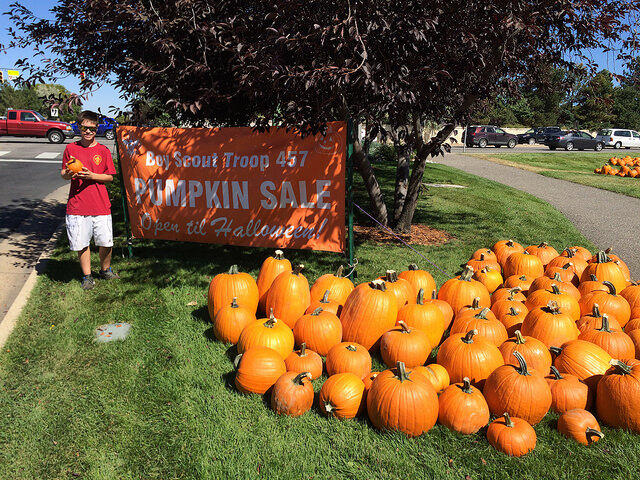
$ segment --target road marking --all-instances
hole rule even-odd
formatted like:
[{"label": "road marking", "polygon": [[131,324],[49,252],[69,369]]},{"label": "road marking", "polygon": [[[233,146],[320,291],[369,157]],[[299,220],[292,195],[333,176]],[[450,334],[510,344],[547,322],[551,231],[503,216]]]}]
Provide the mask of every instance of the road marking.
[{"label": "road marking", "polygon": [[10,159],[0,158],[0,162],[13,163],[17,163],[21,162],[28,163],[45,163],[60,164],[60,160],[47,160],[25,159]]},{"label": "road marking", "polygon": [[43,159],[51,159],[56,158],[61,154],[58,152],[43,152],[39,154],[34,158]]},{"label": "road marking", "polygon": [[0,156],[6,155],[7,154],[11,152],[9,151],[0,151]]}]

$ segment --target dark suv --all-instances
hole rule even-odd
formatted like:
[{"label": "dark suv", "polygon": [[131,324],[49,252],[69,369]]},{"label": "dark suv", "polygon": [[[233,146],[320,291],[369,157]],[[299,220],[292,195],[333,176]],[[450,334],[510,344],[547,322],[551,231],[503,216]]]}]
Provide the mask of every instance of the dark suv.
[{"label": "dark suv", "polygon": [[500,147],[506,144],[509,148],[513,148],[518,144],[518,139],[516,135],[507,133],[501,128],[494,126],[484,125],[486,126],[471,126],[467,128],[466,135],[466,145],[470,147],[476,145],[483,148],[489,145]]}]

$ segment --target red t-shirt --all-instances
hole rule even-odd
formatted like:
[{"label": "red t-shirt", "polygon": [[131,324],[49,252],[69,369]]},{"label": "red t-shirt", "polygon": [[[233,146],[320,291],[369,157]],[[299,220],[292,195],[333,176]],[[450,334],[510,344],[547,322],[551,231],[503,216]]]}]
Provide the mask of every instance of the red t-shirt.
[{"label": "red t-shirt", "polygon": [[[89,180],[77,179],[71,179],[66,214],[91,216],[100,215],[109,215],[111,206],[105,184]],[[115,175],[116,173],[110,150],[104,145],[97,143],[92,147],[84,147],[78,142],[68,144],[63,154],[62,167],[66,166],[68,160],[73,156],[78,160],[88,169],[94,173]]]}]

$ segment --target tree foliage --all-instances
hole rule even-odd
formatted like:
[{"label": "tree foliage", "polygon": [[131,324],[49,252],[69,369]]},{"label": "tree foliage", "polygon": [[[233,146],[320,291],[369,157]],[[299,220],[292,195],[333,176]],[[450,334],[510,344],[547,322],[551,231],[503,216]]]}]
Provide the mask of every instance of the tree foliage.
[{"label": "tree foliage", "polygon": [[[182,110],[187,121],[223,125],[255,124],[259,129],[275,124],[296,127],[306,134],[321,131],[325,121],[350,117],[367,124],[369,135],[387,134],[405,152],[396,185],[405,192],[395,196],[394,217],[389,219],[377,180],[360,145],[356,145],[355,160],[369,192],[373,212],[378,220],[404,232],[410,227],[427,158],[444,152],[455,123],[468,119],[473,106],[533,76],[540,64],[573,66],[564,59],[590,48],[606,48],[609,42],[630,46],[635,36],[626,19],[640,9],[637,1],[591,0],[499,0],[476,2],[457,0],[357,1],[229,0],[221,3],[208,0],[178,0],[167,3],[149,0],[107,0],[82,2],[59,0],[52,9],[53,20],[37,19],[19,2],[11,5],[14,45],[30,45],[56,54],[47,65],[47,72],[86,72],[92,83],[115,78],[115,85],[131,96],[143,88],[154,99]],[[422,125],[434,120],[446,125],[427,143],[422,137]],[[32,72],[35,80],[47,74],[25,61],[21,67]]]},{"label": "tree foliage", "polygon": [[[11,84],[7,82],[0,85],[0,112],[4,113],[9,108],[34,110],[46,117],[50,117],[50,107],[59,105],[63,103],[70,93],[64,86],[55,84],[19,85],[15,87]],[[69,108],[59,108],[59,119],[66,122],[71,122],[75,121],[81,109],[81,105],[74,105]]]}]

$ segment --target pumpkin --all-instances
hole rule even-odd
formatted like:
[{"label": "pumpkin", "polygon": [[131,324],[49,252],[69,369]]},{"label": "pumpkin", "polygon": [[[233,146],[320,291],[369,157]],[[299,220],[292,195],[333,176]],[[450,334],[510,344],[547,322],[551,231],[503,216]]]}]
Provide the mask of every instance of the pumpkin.
[{"label": "pumpkin", "polygon": [[292,329],[299,318],[303,316],[311,301],[309,287],[307,279],[301,272],[304,267],[301,263],[295,267],[291,272],[286,271],[277,276],[271,285],[267,294],[266,305],[267,312],[273,310],[275,316],[283,321]]},{"label": "pumpkin", "polygon": [[503,356],[506,365],[511,365],[518,366],[517,360],[513,353],[517,351],[523,356],[531,368],[543,374],[549,371],[552,364],[552,357],[547,347],[540,341],[532,337],[524,337],[519,330],[516,330],[514,337],[507,340],[498,347]]},{"label": "pumpkin", "polygon": [[384,280],[385,282],[387,291],[391,292],[396,298],[398,309],[409,303],[414,303],[417,293],[412,285],[408,281],[398,277],[397,272],[393,270],[387,270],[385,277],[380,277],[379,280]]},{"label": "pumpkin", "polygon": [[637,330],[630,331],[628,334],[634,344],[635,348],[635,353],[634,358],[636,359],[640,359],[640,329],[635,329]]},{"label": "pumpkin", "polygon": [[505,278],[515,275],[519,276],[524,275],[533,279],[542,276],[544,273],[544,267],[543,263],[539,257],[525,250],[523,253],[514,253],[508,257],[504,265],[504,274]]},{"label": "pumpkin", "polygon": [[573,257],[577,257],[587,262],[591,259],[592,253],[587,249],[583,247],[579,246],[572,246],[566,248],[561,255],[567,256],[571,258],[568,251],[571,251]]},{"label": "pumpkin", "polygon": [[584,409],[577,408],[562,413],[558,419],[557,427],[559,432],[567,438],[571,438],[580,443],[587,446],[600,440],[605,435],[600,431],[600,427],[595,417],[589,412]]},{"label": "pumpkin", "polygon": [[208,293],[208,308],[210,319],[214,320],[216,315],[220,309],[230,304],[235,296],[238,305],[246,309],[255,314],[257,310],[258,300],[258,289],[255,280],[249,274],[239,272],[237,265],[232,265],[227,273],[218,274],[210,282]]},{"label": "pumpkin", "polygon": [[80,173],[84,167],[84,166],[81,161],[76,158],[72,156],[70,156],[69,160],[66,161],[65,167],[70,171],[74,173]]},{"label": "pumpkin", "polygon": [[354,342],[343,342],[331,348],[326,357],[326,369],[329,376],[339,373],[344,373],[348,372],[356,375],[362,379],[371,372],[372,364],[371,356],[365,347]]},{"label": "pumpkin", "polygon": [[477,296],[481,307],[490,307],[490,297],[489,293],[484,285],[472,279],[473,269],[467,266],[463,271],[459,277],[448,280],[443,284],[438,293],[438,299],[443,300],[450,304],[454,313],[455,314],[466,305],[470,305]]},{"label": "pumpkin", "polygon": [[440,309],[434,303],[424,303],[423,296],[424,292],[421,288],[418,293],[416,303],[403,306],[399,311],[397,316],[396,325],[400,325],[401,322],[405,323],[408,327],[421,330],[425,333],[429,341],[429,345],[433,348],[439,344],[445,331],[445,318]]},{"label": "pumpkin", "polygon": [[367,411],[370,420],[375,427],[381,430],[401,431],[410,437],[418,436],[430,430],[436,423],[438,416],[438,398],[435,390],[429,381],[421,375],[407,370],[402,362],[398,362],[396,368],[383,371],[374,379],[367,396]]},{"label": "pumpkin", "polygon": [[308,372],[302,372],[288,371],[279,378],[274,385],[271,394],[271,407],[276,413],[296,417],[302,415],[310,409],[313,403],[314,397],[314,392],[313,387],[310,381],[312,375]]},{"label": "pumpkin", "polygon": [[552,279],[559,279],[561,282],[573,285],[574,287],[579,284],[579,280],[580,278],[572,268],[572,263],[569,263],[562,267],[551,267],[547,266],[545,270],[545,276]]},{"label": "pumpkin", "polygon": [[540,277],[533,281],[529,289],[529,295],[538,290],[552,290],[552,285],[556,285],[557,289],[562,293],[568,294],[573,297],[579,302],[581,295],[577,287],[571,283],[563,282],[558,273],[552,279],[546,276]]},{"label": "pumpkin", "polygon": [[460,312],[454,320],[451,329],[451,334],[463,334],[471,330],[478,330],[477,338],[486,340],[497,346],[501,345],[508,337],[505,326],[498,320],[490,309],[486,307],[474,315],[468,314],[468,312],[474,313],[470,310]]},{"label": "pumpkin", "polygon": [[363,380],[355,374],[346,372],[333,375],[328,378],[321,387],[319,394],[319,403],[320,411],[325,415],[341,419],[353,418],[364,408],[363,401],[363,397],[365,386]]},{"label": "pumpkin", "polygon": [[504,299],[506,300],[500,300],[496,302],[492,305],[491,310],[499,321],[502,317],[508,314],[513,314],[512,309],[514,309],[517,314],[524,314],[528,313],[528,310],[524,303],[516,300]]},{"label": "pumpkin", "polygon": [[342,306],[354,288],[353,282],[348,278],[343,275],[343,267],[341,264],[338,268],[335,274],[326,274],[319,277],[314,283],[310,290],[310,295],[311,303],[319,302],[321,298],[323,298],[327,290],[329,291],[331,300]]},{"label": "pumpkin", "polygon": [[515,287],[504,287],[500,288],[493,292],[491,296],[491,300],[492,306],[499,301],[504,300],[508,300],[513,301],[522,302],[523,305],[526,300],[526,296],[522,293],[522,289],[519,285]]},{"label": "pumpkin", "polygon": [[476,272],[478,272],[485,268],[491,268],[489,269],[500,271],[501,267],[500,266],[495,259],[490,259],[485,256],[485,254],[481,254],[477,259],[471,258],[465,265],[472,268]]},{"label": "pumpkin", "polygon": [[245,308],[241,308],[237,302],[237,297],[233,297],[232,302],[228,305],[220,309],[213,319],[213,332],[217,339],[226,343],[236,344],[242,331],[247,324],[256,321],[255,314]]},{"label": "pumpkin", "polygon": [[488,424],[490,418],[490,414],[488,406],[484,397],[480,391],[472,386],[470,380],[465,377],[462,383],[456,383],[447,387],[439,397],[438,401],[439,405],[438,422],[451,430],[464,434],[470,434],[475,433],[481,428]]},{"label": "pumpkin", "polygon": [[453,321],[454,313],[452,307],[446,301],[437,299],[437,292],[433,291],[431,299],[425,300],[425,305],[435,305],[442,313],[444,317],[445,323],[445,330],[447,330],[450,326]]},{"label": "pumpkin", "polygon": [[512,240],[503,240],[495,243],[492,249],[496,256],[497,261],[504,269],[504,264],[509,256],[513,253],[520,253],[524,251],[524,247],[520,244]]},{"label": "pumpkin", "polygon": [[536,338],[544,343],[547,347],[556,346],[560,346],[569,341],[577,339],[579,335],[579,331],[573,319],[568,315],[561,312],[556,302],[551,301],[547,306],[541,307],[537,307],[529,311],[522,324],[521,330],[522,334]]},{"label": "pumpkin", "polygon": [[533,245],[526,248],[525,250],[532,254],[537,256],[541,260],[543,265],[546,266],[548,263],[559,255],[555,248],[549,245],[545,242],[543,242],[538,245]]},{"label": "pumpkin", "polygon": [[560,372],[574,375],[588,385],[590,391],[594,392],[598,382],[602,375],[608,370],[611,357],[604,349],[590,342],[578,339],[565,343],[561,348],[553,347],[549,350],[557,356],[554,360],[554,365]]},{"label": "pumpkin", "polygon": [[483,393],[492,414],[497,415],[502,411],[525,420],[532,425],[539,423],[548,411],[551,405],[552,398],[550,389],[543,375],[544,372],[538,372],[529,368],[525,359],[518,351],[513,351],[513,355],[517,360],[520,366],[508,365],[503,365],[494,370],[487,378],[483,388]]},{"label": "pumpkin", "polygon": [[561,374],[555,366],[551,366],[551,374],[545,377],[551,390],[552,396],[551,410],[557,413],[562,413],[574,409],[588,409],[591,407],[593,396],[586,384],[576,376],[567,373]]},{"label": "pumpkin", "polygon": [[[581,334],[588,330],[601,329],[602,327],[602,315],[600,311],[597,303],[594,303],[590,314],[583,315],[576,323],[577,326],[581,333]],[[608,318],[608,319],[610,328],[613,328],[618,330],[622,329],[615,317]]]},{"label": "pumpkin", "polygon": [[561,312],[567,314],[573,321],[577,321],[581,315],[580,305],[577,299],[570,295],[562,292],[554,282],[549,289],[537,290],[532,292],[531,289],[524,305],[531,311],[538,307],[546,306],[551,302],[555,302]]},{"label": "pumpkin", "polygon": [[615,286],[611,282],[604,280],[603,284],[608,288],[609,292],[595,291],[582,298],[579,303],[582,315],[592,312],[594,304],[597,304],[601,313],[615,318],[623,328],[631,317],[631,309],[629,304],[623,296],[617,294]]},{"label": "pumpkin", "polygon": [[631,318],[640,318],[640,285],[637,284],[633,284],[628,286],[620,292],[621,296],[626,299],[630,306],[631,314],[630,312]]},{"label": "pumpkin", "polygon": [[266,295],[273,282],[278,275],[284,272],[292,272],[292,267],[290,261],[283,256],[283,252],[280,250],[276,250],[274,257],[267,257],[262,264],[257,279],[257,285],[259,293],[259,308],[261,313],[267,313],[266,306]]},{"label": "pumpkin", "polygon": [[591,274],[589,280],[582,279],[580,284],[578,286],[578,290],[582,297],[583,297],[594,291],[603,291],[607,292],[609,290],[603,283],[599,281],[595,275]]},{"label": "pumpkin", "polygon": [[488,248],[479,248],[472,254],[471,259],[476,260],[485,260],[495,262],[497,262],[497,257],[493,250]]},{"label": "pumpkin", "polygon": [[580,334],[579,339],[591,342],[603,348],[612,358],[623,359],[635,357],[635,346],[631,338],[620,329],[611,329],[609,325],[609,320],[607,315],[603,313],[602,318],[602,326],[597,329],[589,329],[585,330]]},{"label": "pumpkin", "polygon": [[[629,334],[633,331],[637,329],[640,329],[640,317],[636,318],[633,318],[625,325],[624,330],[627,334]],[[610,321],[611,323],[611,318]]]},{"label": "pumpkin", "polygon": [[503,279],[501,275],[499,266],[496,268],[490,266],[485,266],[482,270],[474,272],[473,278],[481,283],[486,287],[490,294],[494,292],[498,288],[502,285]]},{"label": "pumpkin", "polygon": [[473,338],[479,333],[473,330],[464,335],[456,334],[450,335],[440,346],[437,356],[437,363],[445,367],[452,383],[460,383],[465,377],[469,377],[473,385],[482,388],[485,380],[495,369],[504,364],[504,360],[501,353],[495,345],[484,340]]},{"label": "pumpkin", "polygon": [[617,264],[613,262],[610,258],[604,251],[600,251],[595,257],[595,261],[593,263],[589,263],[583,272],[581,278],[581,282],[591,280],[591,274],[595,275],[602,282],[607,281],[611,282],[615,287],[617,291],[622,291],[627,285],[627,281],[623,272]]},{"label": "pumpkin", "polygon": [[293,372],[300,373],[304,372],[308,373],[311,380],[318,378],[322,375],[323,369],[323,361],[319,354],[306,348],[306,344],[304,342],[300,345],[300,349],[292,352],[285,360],[285,364],[288,372]]},{"label": "pumpkin", "polygon": [[613,427],[623,428],[640,434],[640,411],[638,407],[640,403],[640,361],[632,360],[611,360],[611,366],[598,382],[596,400],[596,408],[598,417],[605,423]]},{"label": "pumpkin", "polygon": [[234,365],[236,369],[235,385],[238,390],[243,393],[250,393],[263,394],[273,386],[276,382],[286,371],[284,360],[280,354],[273,349],[261,346],[257,346],[252,348],[244,353],[237,356],[234,361]]},{"label": "pumpkin", "polygon": [[437,289],[435,281],[430,273],[424,270],[419,269],[416,264],[410,264],[407,270],[400,273],[398,277],[407,281],[412,285],[413,289],[417,292],[422,288],[429,299]]},{"label": "pumpkin", "polygon": [[323,311],[331,313],[337,316],[339,316],[342,309],[342,305],[334,301],[330,300],[330,290],[326,290],[322,298],[316,301],[312,301],[308,308],[306,309],[305,314],[309,314],[313,312],[318,308],[321,308]]},{"label": "pumpkin", "polygon": [[347,299],[343,308],[340,319],[343,327],[343,340],[358,343],[369,349],[377,348],[381,336],[395,325],[398,309],[396,298],[394,294],[386,290],[386,282],[379,280],[358,285]]},{"label": "pumpkin", "polygon": [[526,317],[528,313],[525,306],[520,312],[513,307],[511,307],[509,311],[497,319],[505,326],[505,327],[509,336],[515,335],[515,331],[521,329],[522,323]]},{"label": "pumpkin", "polygon": [[503,416],[496,419],[490,424],[487,430],[487,440],[495,449],[510,456],[519,457],[524,455],[534,450],[536,444],[537,438],[535,431],[525,420],[516,417],[512,417],[505,411]]},{"label": "pumpkin", "polygon": [[[618,256],[612,253],[611,254],[612,248],[610,247],[605,250],[605,254],[609,257],[609,259],[619,267],[628,283],[632,282],[629,269],[625,262]],[[593,255],[589,261],[590,263],[597,262],[597,255]]]},{"label": "pumpkin", "polygon": [[422,375],[428,379],[438,394],[440,394],[450,383],[449,375],[445,367],[435,363],[424,366],[418,366],[413,369],[413,371]]},{"label": "pumpkin", "polygon": [[419,329],[411,329],[401,320],[396,327],[388,331],[381,337],[380,346],[380,352],[384,363],[391,368],[399,362],[403,363],[409,368],[421,365],[427,360],[433,347],[426,333]]},{"label": "pumpkin", "polygon": [[519,287],[522,293],[525,297],[528,295],[529,289],[534,279],[539,277],[534,277],[524,274],[519,274],[508,276],[504,272],[505,280],[502,287],[509,288],[514,288]]},{"label": "pumpkin", "polygon": [[342,325],[339,319],[335,315],[330,312],[324,312],[321,308],[317,308],[313,313],[302,316],[296,323],[293,330],[294,338],[296,344],[300,345],[304,342],[312,350],[322,356],[326,356],[330,349],[342,341]]},{"label": "pumpkin", "polygon": [[294,344],[294,338],[293,333],[289,327],[282,321],[274,317],[273,312],[271,312],[270,317],[257,320],[247,325],[240,334],[237,346],[238,353],[243,353],[252,348],[258,346],[262,346],[270,348],[278,352],[284,360],[293,350]]},{"label": "pumpkin", "polygon": [[[572,264],[574,270],[578,276],[580,278],[584,270],[588,264],[588,258],[585,258],[586,256],[591,257],[591,253],[587,250],[581,247],[569,247],[564,250],[556,259],[552,260],[549,265],[553,264],[556,266],[562,266],[558,260],[557,262],[557,258],[567,258]],[[586,254],[581,254],[577,248],[581,248]],[[554,260],[556,263],[554,264]]]}]

